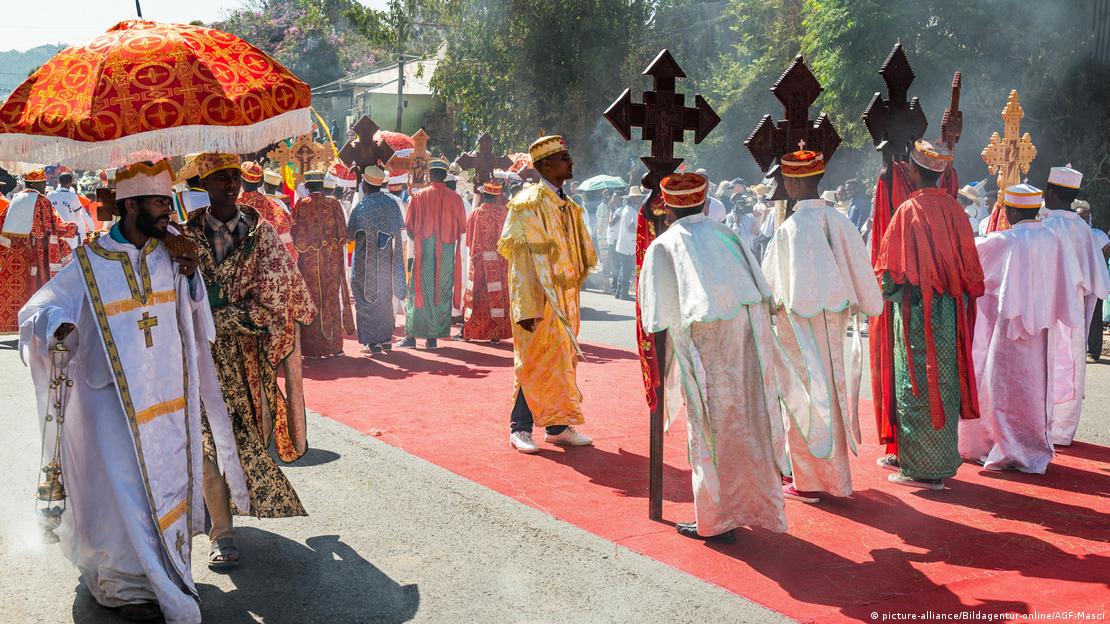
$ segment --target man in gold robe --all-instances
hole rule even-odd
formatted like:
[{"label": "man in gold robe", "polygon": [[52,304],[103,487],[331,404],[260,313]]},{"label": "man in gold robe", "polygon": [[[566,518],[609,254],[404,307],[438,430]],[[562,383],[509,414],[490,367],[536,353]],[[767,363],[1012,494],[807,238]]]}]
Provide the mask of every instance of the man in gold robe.
[{"label": "man in gold robe", "polygon": [[598,260],[584,221],[584,210],[564,193],[562,185],[573,176],[573,164],[564,139],[558,136],[546,136],[533,143],[528,150],[541,182],[527,185],[509,204],[509,210],[498,245],[498,252],[509,261],[509,292],[514,346],[515,402],[511,418],[510,444],[522,453],[535,453],[539,450],[532,437],[533,424],[546,427],[545,442],[567,446],[589,446],[593,441],[573,428],[585,422],[581,407],[581,394],[576,383],[576,365],[580,350],[577,339],[580,322],[579,290]]}]

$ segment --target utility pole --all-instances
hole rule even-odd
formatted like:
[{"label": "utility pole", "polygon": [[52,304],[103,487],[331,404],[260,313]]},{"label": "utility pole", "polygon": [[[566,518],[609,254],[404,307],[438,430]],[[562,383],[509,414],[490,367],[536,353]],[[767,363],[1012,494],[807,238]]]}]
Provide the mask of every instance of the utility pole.
[{"label": "utility pole", "polygon": [[398,62],[397,97],[397,111],[395,129],[396,132],[402,132],[402,124],[404,104],[403,99],[404,84],[405,80],[404,71],[404,56],[403,49],[399,47],[397,56]]}]

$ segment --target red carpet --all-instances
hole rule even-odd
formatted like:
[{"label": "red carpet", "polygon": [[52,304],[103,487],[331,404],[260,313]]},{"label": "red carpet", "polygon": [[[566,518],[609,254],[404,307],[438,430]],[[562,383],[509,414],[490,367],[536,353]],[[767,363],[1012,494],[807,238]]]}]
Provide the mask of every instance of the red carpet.
[{"label": "red carpet", "polygon": [[1110,448],[1079,444],[1063,450],[1044,476],[986,472],[966,463],[944,492],[917,491],[887,483],[887,473],[873,464],[878,453],[870,408],[862,415],[865,443],[853,466],[856,493],[849,499],[826,499],[816,506],[787,501],[788,534],[743,530],[735,546],[709,546],[677,536],[672,522],[694,519],[685,444],[685,422],[676,422],[666,441],[664,525],[646,519],[648,425],[636,355],[620,350],[586,345],[588,360],[578,368],[588,422],[581,430],[594,437],[596,447],[564,450],[546,445],[538,456],[519,455],[507,446],[512,380],[512,347],[444,341],[439,351],[403,350],[376,360],[360,355],[352,342],[345,357],[305,362],[306,403],[314,410],[533,507],[801,621],[873,621],[871,613],[952,613],[961,611],[1035,613],[1082,611],[1106,614],[1110,590]]}]

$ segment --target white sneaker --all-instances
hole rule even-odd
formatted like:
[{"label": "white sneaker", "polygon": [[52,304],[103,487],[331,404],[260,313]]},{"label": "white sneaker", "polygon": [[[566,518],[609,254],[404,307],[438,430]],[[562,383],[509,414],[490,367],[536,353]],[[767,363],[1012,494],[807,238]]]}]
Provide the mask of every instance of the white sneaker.
[{"label": "white sneaker", "polygon": [[509,439],[511,445],[519,452],[527,454],[534,454],[539,452],[539,448],[533,440],[532,433],[522,431],[520,432],[512,432]]},{"label": "white sneaker", "polygon": [[565,430],[556,435],[551,435],[545,434],[545,442],[557,445],[572,446],[592,446],[593,440],[589,437],[576,431],[574,427],[568,426]]}]

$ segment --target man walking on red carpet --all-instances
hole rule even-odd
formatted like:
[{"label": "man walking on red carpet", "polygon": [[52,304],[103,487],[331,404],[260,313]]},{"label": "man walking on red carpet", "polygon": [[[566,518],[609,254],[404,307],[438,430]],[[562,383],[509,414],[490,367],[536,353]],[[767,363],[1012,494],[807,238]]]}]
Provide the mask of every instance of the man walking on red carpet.
[{"label": "man walking on red carpet", "polygon": [[[957,425],[959,418],[978,418],[979,412],[971,349],[976,300],[984,291],[984,279],[971,228],[960,204],[936,184],[953,159],[951,151],[923,140],[916,141],[907,175],[915,190],[897,209],[883,237],[875,266],[876,275],[880,278],[884,298],[893,303],[893,371],[895,403],[892,426],[896,435],[897,453],[878,459],[879,466],[896,471],[888,480],[901,485],[942,491],[944,479],[954,476],[962,461],[957,448]],[[881,370],[872,370],[873,377],[883,374]]]},{"label": "man walking on red carpet", "polygon": [[539,450],[532,438],[533,424],[546,427],[546,442],[566,446],[588,446],[593,441],[573,428],[585,422],[581,407],[581,395],[576,382],[576,364],[580,350],[577,339],[580,322],[580,290],[596,260],[593,244],[585,225],[584,210],[566,195],[561,186],[573,177],[573,164],[564,139],[559,136],[546,136],[534,142],[528,150],[542,181],[528,185],[509,203],[509,212],[498,243],[498,252],[509,261],[508,281],[514,346],[515,384],[515,404],[511,415],[510,444],[521,453],[535,453]]},{"label": "man walking on red carpet", "polygon": [[675,524],[678,532],[687,537],[721,543],[735,542],[734,528],[756,525],[778,533],[787,530],[781,477],[787,470],[783,421],[779,405],[777,370],[785,361],[785,355],[777,352],[772,331],[769,304],[773,295],[753,254],[729,228],[702,213],[708,182],[701,174],[673,174],[660,182],[663,200],[677,220],[646,249],[638,288],[643,328],[652,334],[666,331],[678,365],[681,393],[685,402],[696,522]]}]

